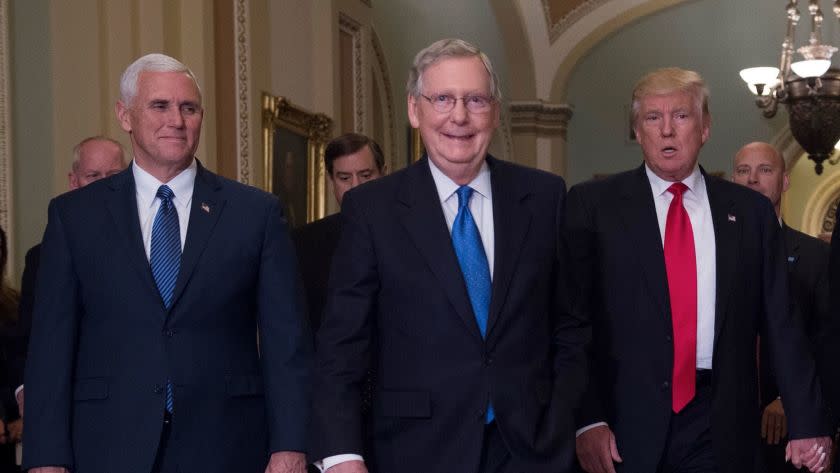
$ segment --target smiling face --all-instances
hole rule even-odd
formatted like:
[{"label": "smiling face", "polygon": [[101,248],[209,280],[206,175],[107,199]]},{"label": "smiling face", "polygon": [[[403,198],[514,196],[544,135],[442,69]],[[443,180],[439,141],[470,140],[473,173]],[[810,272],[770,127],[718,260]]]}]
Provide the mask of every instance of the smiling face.
[{"label": "smiling face", "polygon": [[[487,153],[494,131],[498,127],[500,115],[498,101],[492,101],[490,109],[484,113],[469,113],[462,100],[457,100],[453,109],[446,113],[437,112],[423,96],[416,97],[408,95],[408,112],[411,125],[419,130],[429,158],[445,174],[459,184],[465,184],[471,181],[477,174]],[[423,95],[430,97],[446,95],[458,98],[478,95],[486,97],[492,97],[489,73],[478,56],[446,57],[428,66],[422,73]]]},{"label": "smiling face", "polygon": [[187,74],[179,72],[153,72],[147,71],[141,73],[137,81],[137,93],[130,104],[117,103],[117,114],[122,128],[130,134],[135,162],[142,168],[163,182],[167,181],[190,164],[199,142],[203,112],[200,93],[196,84]]},{"label": "smiling face", "polygon": [[688,91],[679,91],[658,95],[647,95],[639,99],[634,128],[637,140],[642,148],[644,159],[650,169],[663,180],[674,182],[686,178],[693,170],[697,162],[700,149],[709,137],[710,118],[702,112],[702,106],[695,95]]}]

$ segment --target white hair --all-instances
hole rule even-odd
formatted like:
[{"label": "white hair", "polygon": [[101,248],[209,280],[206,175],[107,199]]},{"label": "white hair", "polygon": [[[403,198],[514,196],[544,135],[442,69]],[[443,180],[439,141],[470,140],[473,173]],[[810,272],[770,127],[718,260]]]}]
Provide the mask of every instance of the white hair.
[{"label": "white hair", "polygon": [[142,72],[178,72],[183,73],[192,79],[199,91],[200,97],[201,91],[197,81],[191,70],[185,65],[179,61],[169,56],[158,53],[152,53],[141,57],[128,66],[121,76],[120,83],[120,99],[125,106],[130,106],[131,102],[137,94],[137,84],[139,77]]}]

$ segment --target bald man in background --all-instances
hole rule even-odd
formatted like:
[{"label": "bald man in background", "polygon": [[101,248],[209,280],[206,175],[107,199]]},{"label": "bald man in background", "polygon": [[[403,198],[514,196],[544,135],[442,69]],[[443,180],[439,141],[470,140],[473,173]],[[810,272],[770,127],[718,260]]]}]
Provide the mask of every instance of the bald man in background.
[{"label": "bald man in background", "polygon": [[[817,364],[818,373],[824,382],[837,375],[830,372],[832,368],[825,354],[825,348],[830,339],[837,341],[828,335],[826,323],[831,316],[828,271],[829,245],[818,239],[793,229],[784,223],[781,217],[781,195],[789,188],[790,180],[785,168],[785,161],[777,149],[767,143],[753,142],[740,149],[734,159],[732,181],[757,191],[770,199],[782,229],[787,261],[792,311],[804,328]],[[784,410],[784,404],[775,381],[775,374],[767,345],[762,339],[759,352],[761,405],[762,411],[761,432],[764,454],[768,473],[800,471],[786,461],[784,447],[787,435],[787,422]],[[831,398],[826,391],[825,398],[831,407]],[[835,417],[833,424],[838,424]]]},{"label": "bald man in background", "polygon": [[[118,141],[102,136],[93,136],[84,139],[73,148],[74,158],[68,176],[68,186],[71,191],[85,186],[100,179],[116,174],[126,168],[123,146]],[[21,415],[23,415],[24,396],[23,389],[23,371],[28,343],[34,297],[34,291],[40,259],[40,243],[27,250],[21,284],[21,297],[18,316],[18,336],[11,349],[13,353],[10,363],[10,379],[18,388],[15,395]]]}]

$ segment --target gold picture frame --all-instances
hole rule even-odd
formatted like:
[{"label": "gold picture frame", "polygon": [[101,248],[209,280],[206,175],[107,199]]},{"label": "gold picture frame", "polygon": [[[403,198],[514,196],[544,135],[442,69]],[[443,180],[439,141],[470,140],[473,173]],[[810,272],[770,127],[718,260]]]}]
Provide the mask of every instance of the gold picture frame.
[{"label": "gold picture frame", "polygon": [[[324,217],[326,210],[326,173],[323,158],[324,150],[331,134],[332,120],[324,114],[314,114],[292,104],[287,98],[263,93],[262,100],[262,111],[264,178],[262,187],[267,191],[279,196],[284,203],[287,218],[291,227],[297,227]],[[299,187],[301,182],[305,182],[305,191]]]}]

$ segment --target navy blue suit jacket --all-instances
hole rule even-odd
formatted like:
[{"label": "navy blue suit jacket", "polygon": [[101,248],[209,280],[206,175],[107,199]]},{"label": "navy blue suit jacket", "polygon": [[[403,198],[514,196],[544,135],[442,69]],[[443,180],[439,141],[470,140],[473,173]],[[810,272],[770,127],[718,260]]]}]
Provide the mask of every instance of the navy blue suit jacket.
[{"label": "navy blue suit jacket", "polygon": [[574,431],[571,413],[585,384],[584,347],[589,330],[565,312],[564,254],[561,233],[564,211],[565,186],[562,178],[487,157],[491,178],[495,244],[495,260],[486,340],[482,338],[472,310],[427,159],[395,173],[351,190],[343,197],[341,238],[333,260],[328,301],[318,338],[312,457],[318,459],[341,453],[363,452],[361,400],[366,372],[371,365],[377,372],[370,417],[371,444],[365,460],[373,472],[433,473],[478,471],[484,430],[484,414],[489,401],[495,409],[496,423],[518,469],[532,473],[567,471],[573,457]]},{"label": "navy blue suit jacket", "polygon": [[175,383],[175,450],[180,471],[263,473],[270,451],[305,450],[311,347],[309,330],[301,309],[294,253],[278,199],[259,190],[217,176],[198,165],[187,235],[171,308],[166,310],[156,288],[142,242],[132,168],[52,200],[43,244],[26,373],[25,468],[61,464],[81,473],[150,472],[161,434],[166,379]]}]

